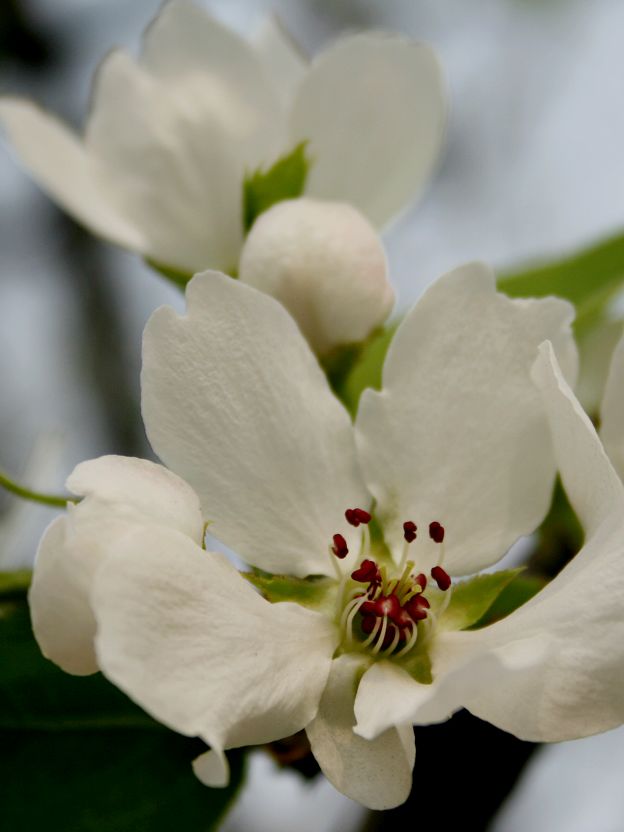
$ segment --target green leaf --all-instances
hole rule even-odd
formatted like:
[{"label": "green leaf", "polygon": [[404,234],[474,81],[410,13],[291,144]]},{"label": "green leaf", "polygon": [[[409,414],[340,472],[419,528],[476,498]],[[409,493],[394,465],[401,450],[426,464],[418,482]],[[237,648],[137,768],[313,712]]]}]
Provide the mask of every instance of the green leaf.
[{"label": "green leaf", "polygon": [[454,585],[449,605],[440,618],[440,627],[447,630],[463,630],[473,625],[483,617],[508,584],[520,575],[521,569],[512,569],[479,575]]},{"label": "green leaf", "polygon": [[178,827],[206,832],[217,829],[243,778],[243,755],[231,754],[232,782],[227,789],[210,789],[199,783],[192,771],[191,760],[207,748],[202,742],[177,735],[153,720],[99,674],[84,678],[68,676],[42,657],[33,637],[24,596],[0,600],[0,773],[3,827],[16,832],[30,832],[37,829],[60,829],[66,832],[167,832]]},{"label": "green leaf", "polygon": [[333,610],[338,586],[336,580],[324,577],[311,577],[303,579],[284,575],[271,575],[255,571],[241,573],[243,577],[259,589],[264,598],[273,603],[286,602],[294,602],[311,609],[322,611]]},{"label": "green leaf", "polygon": [[495,622],[509,615],[529,600],[546,585],[547,581],[543,577],[532,574],[521,574],[507,584],[482,617],[472,625],[471,629],[477,629]]},{"label": "green leaf", "polygon": [[302,195],[311,163],[306,154],[306,148],[307,142],[301,142],[291,151],[279,159],[267,170],[259,169],[246,176],[243,185],[243,220],[245,231],[249,231],[258,216],[279,201],[296,198]]},{"label": "green leaf", "polygon": [[596,318],[607,303],[624,285],[624,234],[619,234],[565,258],[549,263],[498,277],[498,289],[513,297],[540,297],[548,295],[556,295],[570,300],[577,308],[577,327],[586,325]]},{"label": "green leaf", "polygon": [[0,572],[0,598],[9,597],[13,595],[24,596],[30,585],[32,574],[31,570],[18,570],[9,572]]},{"label": "green leaf", "polygon": [[353,417],[356,415],[360,397],[363,391],[368,387],[379,390],[382,382],[382,371],[387,351],[400,322],[396,321],[384,328],[375,332],[361,348],[356,360],[342,381],[334,386],[335,390]]}]

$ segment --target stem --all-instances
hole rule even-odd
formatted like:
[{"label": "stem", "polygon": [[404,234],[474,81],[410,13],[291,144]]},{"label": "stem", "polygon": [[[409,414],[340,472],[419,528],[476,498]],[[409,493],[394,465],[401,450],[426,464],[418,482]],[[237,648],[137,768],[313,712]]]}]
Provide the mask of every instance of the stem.
[{"label": "stem", "polygon": [[62,508],[66,508],[69,502],[75,502],[69,498],[56,495],[46,494],[34,491],[12,480],[7,474],[0,470],[0,487],[13,494],[21,498],[52,507]]}]

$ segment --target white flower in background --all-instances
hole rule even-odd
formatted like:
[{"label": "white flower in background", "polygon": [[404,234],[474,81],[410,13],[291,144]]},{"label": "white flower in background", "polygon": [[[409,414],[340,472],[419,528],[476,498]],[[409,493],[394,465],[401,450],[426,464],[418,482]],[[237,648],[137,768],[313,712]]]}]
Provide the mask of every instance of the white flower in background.
[{"label": "white flower in background", "polygon": [[439,156],[447,104],[438,64],[430,47],[396,36],[371,32],[343,38],[309,64],[274,23],[268,23],[261,38],[250,44],[190,3],[171,0],[148,28],[138,62],[121,50],[110,53],[96,74],[91,111],[82,138],[28,101],[7,97],[0,100],[0,117],[17,152],[36,180],[62,207],[97,234],[162,264],[189,274],[210,267],[227,271],[236,268],[243,239],[243,182],[247,173],[269,166],[304,140],[312,163],[304,192],[311,198],[349,202],[378,227],[402,210],[425,185]]},{"label": "white flower in background", "polygon": [[[484,266],[470,265],[454,271],[432,286],[399,327],[386,358],[383,392],[365,391],[354,427],[329,386],[301,333],[279,302],[216,272],[197,276],[189,285],[186,317],[164,307],[151,317],[144,340],[143,411],[150,440],[164,462],[188,481],[199,497],[165,468],[140,461],[105,458],[79,466],[68,487],[88,497],[46,532],[37,558],[31,600],[35,633],[47,656],[73,672],[100,670],[157,718],[182,734],[202,737],[212,748],[194,762],[199,778],[214,786],[228,781],[223,749],[270,741],[305,728],[322,770],[340,791],[377,810],[401,803],[409,795],[414,754],[412,724],[442,720],[462,705],[494,723],[530,739],[561,739],[606,729],[624,718],[621,699],[623,627],[616,611],[624,572],[615,550],[621,547],[624,495],[589,423],[572,396],[549,349],[542,349],[534,383],[530,376],[540,343],[549,338],[569,379],[576,372],[576,353],[570,330],[571,306],[557,299],[513,300],[496,293],[494,275]],[[576,560],[534,600],[500,622],[476,631],[452,632],[475,622],[493,599],[462,607],[463,584],[451,580],[496,563],[512,543],[538,526],[549,506],[555,463],[547,412],[566,489],[587,530],[587,544]],[[201,548],[202,517],[211,522],[211,532],[270,578],[243,576],[223,558]],[[272,604],[249,585],[259,583]]]}]

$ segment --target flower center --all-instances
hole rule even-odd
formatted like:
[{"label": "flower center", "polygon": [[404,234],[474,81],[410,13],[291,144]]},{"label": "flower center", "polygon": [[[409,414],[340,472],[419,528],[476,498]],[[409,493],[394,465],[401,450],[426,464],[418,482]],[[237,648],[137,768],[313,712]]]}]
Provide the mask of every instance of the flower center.
[{"label": "flower center", "polygon": [[[437,617],[449,605],[451,578],[442,566],[444,555],[444,528],[437,520],[429,523],[429,536],[438,548],[438,562],[430,571],[430,577],[444,596],[435,613],[427,596],[428,580],[424,572],[417,570],[415,561],[407,559],[409,546],[417,537],[417,526],[411,519],[403,523],[404,550],[399,566],[389,574],[389,569],[369,556],[370,540],[367,527],[371,520],[371,514],[361,509],[348,509],[345,513],[346,520],[354,527],[364,526],[362,548],[364,556],[359,565],[350,575],[343,576],[340,598],[340,617],[339,624],[343,634],[343,644],[346,649],[365,650],[375,656],[399,658],[410,652],[418,642],[423,626],[428,637]],[[333,556],[341,560],[349,554],[345,538],[338,534],[333,537],[334,545],[329,549]]]}]

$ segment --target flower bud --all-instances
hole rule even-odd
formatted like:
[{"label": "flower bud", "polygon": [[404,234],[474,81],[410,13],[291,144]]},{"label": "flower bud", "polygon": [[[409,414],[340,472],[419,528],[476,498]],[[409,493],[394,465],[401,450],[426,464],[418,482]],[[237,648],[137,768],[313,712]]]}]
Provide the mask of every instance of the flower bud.
[{"label": "flower bud", "polygon": [[394,294],[388,279],[385,253],[378,235],[362,214],[348,204],[301,198],[279,202],[260,216],[251,229],[241,255],[239,273],[241,280],[275,297],[289,310],[313,349],[321,357],[327,356],[335,347],[361,341],[386,320],[394,301]]}]

